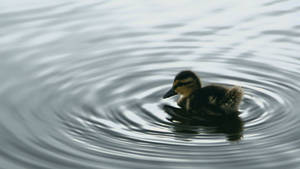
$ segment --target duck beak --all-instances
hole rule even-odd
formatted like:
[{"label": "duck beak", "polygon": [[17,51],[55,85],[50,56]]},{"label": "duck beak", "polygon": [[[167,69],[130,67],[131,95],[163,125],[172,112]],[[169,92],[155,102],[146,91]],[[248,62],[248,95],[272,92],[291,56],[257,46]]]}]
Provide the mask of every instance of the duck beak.
[{"label": "duck beak", "polygon": [[171,88],[163,97],[163,99],[168,98],[177,94],[173,88]]}]

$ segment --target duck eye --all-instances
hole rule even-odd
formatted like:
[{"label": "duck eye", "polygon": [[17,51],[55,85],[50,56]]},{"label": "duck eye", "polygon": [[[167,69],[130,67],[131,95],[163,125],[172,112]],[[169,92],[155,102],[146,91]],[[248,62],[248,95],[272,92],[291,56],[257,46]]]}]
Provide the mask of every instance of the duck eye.
[{"label": "duck eye", "polygon": [[189,82],[181,82],[177,83],[174,87],[176,88],[182,86],[188,85],[189,84],[193,82],[191,81],[187,81]]}]

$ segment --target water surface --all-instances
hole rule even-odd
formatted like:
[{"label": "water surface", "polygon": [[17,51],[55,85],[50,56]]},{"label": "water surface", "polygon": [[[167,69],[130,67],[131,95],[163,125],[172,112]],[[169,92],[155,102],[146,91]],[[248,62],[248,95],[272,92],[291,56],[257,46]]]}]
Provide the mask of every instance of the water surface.
[{"label": "water surface", "polygon": [[[60,1],[38,2],[30,0],[20,2],[3,0],[0,10],[0,82],[0,146],[0,169],[106,169],[110,168],[121,169],[191,169],[195,168],[212,169],[220,168],[225,169],[242,168],[279,169],[283,168],[296,169],[300,167],[300,118],[299,114],[300,88],[299,80],[300,24],[297,20],[300,16],[300,3],[296,0],[277,1],[265,0],[240,1],[236,0],[212,1],[208,2],[187,0],[161,1],[131,1],[127,0],[117,1]],[[241,114],[239,119],[225,123],[220,129],[183,124],[170,120],[172,115],[166,105],[175,106],[175,99],[162,100],[162,96],[169,88],[176,73],[187,69],[195,71],[205,85],[212,83],[229,86],[238,85],[243,87],[245,95],[240,108]],[[224,128],[229,125],[229,129]]]}]

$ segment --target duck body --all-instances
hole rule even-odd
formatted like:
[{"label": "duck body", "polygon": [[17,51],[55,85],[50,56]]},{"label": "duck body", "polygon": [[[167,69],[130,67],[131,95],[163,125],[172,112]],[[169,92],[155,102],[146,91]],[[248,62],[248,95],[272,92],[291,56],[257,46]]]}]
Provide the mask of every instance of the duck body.
[{"label": "duck body", "polygon": [[169,97],[173,95],[179,94],[181,96],[177,102],[178,105],[184,109],[189,113],[198,114],[202,116],[214,116],[235,115],[239,114],[238,108],[243,96],[243,91],[241,87],[236,86],[229,88],[223,86],[213,85],[209,85],[202,88],[201,83],[198,77],[194,72],[188,71],[181,71],[176,77],[174,81],[172,89],[163,97],[165,98]]},{"label": "duck body", "polygon": [[[240,87],[235,87],[231,88],[231,89],[220,86],[213,85],[209,85],[202,88],[198,89],[195,91],[189,96],[181,99],[178,103],[179,106],[183,108],[187,111],[191,113],[200,113],[206,115],[204,114],[211,115],[227,115],[238,112],[238,107],[241,101],[242,97],[242,91]],[[213,111],[208,111],[208,110],[212,110]],[[207,112],[203,113],[203,111]]]}]

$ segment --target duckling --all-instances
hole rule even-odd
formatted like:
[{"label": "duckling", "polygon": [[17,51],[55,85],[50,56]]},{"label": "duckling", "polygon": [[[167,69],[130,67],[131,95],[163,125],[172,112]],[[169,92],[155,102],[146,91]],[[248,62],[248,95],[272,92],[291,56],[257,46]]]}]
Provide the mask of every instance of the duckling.
[{"label": "duckling", "polygon": [[200,80],[196,74],[192,71],[186,70],[181,72],[177,74],[174,80],[172,88],[163,96],[164,99],[175,95],[179,94],[180,96],[177,102],[179,106],[186,110],[186,112],[199,113],[199,111],[202,115],[215,116],[219,116],[231,114],[239,114],[238,108],[243,96],[243,91],[241,87],[235,86],[231,88],[220,86],[214,85],[210,85],[203,87]]}]

